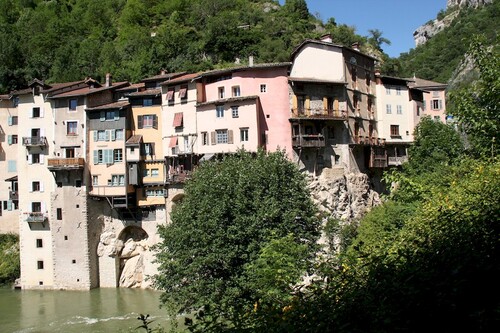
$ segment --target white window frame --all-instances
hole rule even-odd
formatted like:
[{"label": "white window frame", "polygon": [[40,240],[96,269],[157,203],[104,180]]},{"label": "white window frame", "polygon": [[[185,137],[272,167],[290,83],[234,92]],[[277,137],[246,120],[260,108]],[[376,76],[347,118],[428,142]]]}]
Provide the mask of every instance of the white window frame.
[{"label": "white window frame", "polygon": [[223,130],[216,130],[216,144],[227,144],[229,141],[229,137],[227,128]]},{"label": "white window frame", "polygon": [[[78,121],[73,121],[74,120],[70,121],[66,121],[66,135],[69,136],[74,136],[78,135]],[[74,134],[73,132],[70,132],[70,124],[75,124],[74,130]]]},{"label": "white window frame", "polygon": [[260,84],[260,93],[266,93],[267,91],[267,85],[265,84]]},{"label": "white window frame", "polygon": [[239,107],[237,106],[232,106],[231,108],[232,114],[232,118],[239,118]]},{"label": "white window frame", "polygon": [[216,106],[216,118],[224,118],[224,107],[223,105],[220,105]]},{"label": "white window frame", "polygon": [[397,105],[397,114],[398,114],[402,115],[403,111],[402,113],[402,105]]},{"label": "white window frame", "polygon": [[239,85],[235,86],[233,86],[232,89],[232,96],[235,97],[240,97],[241,95],[241,90]]},{"label": "white window frame", "polygon": [[392,108],[391,104],[386,104],[386,114],[392,114]]},{"label": "white window frame", "polygon": [[240,142],[248,142],[249,140],[249,128],[240,128]]}]

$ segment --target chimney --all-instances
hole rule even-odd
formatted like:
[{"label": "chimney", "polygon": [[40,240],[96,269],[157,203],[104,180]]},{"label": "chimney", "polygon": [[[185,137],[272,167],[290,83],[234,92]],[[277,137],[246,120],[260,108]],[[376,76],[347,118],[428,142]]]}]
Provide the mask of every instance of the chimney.
[{"label": "chimney", "polygon": [[333,41],[331,35],[332,34],[326,34],[320,37],[320,41],[328,43],[332,43]]},{"label": "chimney", "polygon": [[161,69],[160,74],[160,75],[164,75],[168,72],[164,69]]},{"label": "chimney", "polygon": [[112,84],[112,77],[111,73],[107,73],[106,76],[106,81],[105,85],[106,87],[110,87]]},{"label": "chimney", "polygon": [[375,69],[375,78],[376,84],[382,84],[381,75],[380,69]]},{"label": "chimney", "polygon": [[356,42],[352,43],[352,49],[357,50],[355,51],[360,51],[359,44],[359,42]]},{"label": "chimney", "polygon": [[253,56],[249,56],[249,67],[253,67],[254,65],[254,60]]}]

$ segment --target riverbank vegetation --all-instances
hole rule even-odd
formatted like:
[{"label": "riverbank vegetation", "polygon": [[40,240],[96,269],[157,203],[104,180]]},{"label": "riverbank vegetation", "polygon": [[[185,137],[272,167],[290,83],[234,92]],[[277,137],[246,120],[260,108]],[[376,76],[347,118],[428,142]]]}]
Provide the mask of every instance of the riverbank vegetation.
[{"label": "riverbank vegetation", "polygon": [[20,270],[19,247],[19,236],[12,234],[0,234],[0,285],[12,283],[20,276]]},{"label": "riverbank vegetation", "polygon": [[[245,154],[209,164],[201,169],[187,188],[185,201],[174,211],[172,225],[162,228],[159,261],[161,265],[158,286],[164,290],[163,302],[175,301],[182,305],[180,310],[195,310],[196,316],[187,322],[190,332],[417,332],[494,332],[500,328],[500,265],[500,164],[496,142],[500,121],[498,112],[500,75],[498,63],[498,44],[491,49],[483,46],[481,39],[475,39],[470,52],[480,79],[459,94],[452,95],[450,111],[457,123],[449,125],[424,118],[415,130],[415,144],[410,148],[410,160],[399,169],[385,174],[386,183],[393,185],[385,203],[369,212],[359,223],[359,227],[344,232],[335,226],[328,229],[336,233],[326,239],[338,239],[334,252],[318,252],[311,242],[318,223],[306,217],[315,216],[297,171],[284,161],[277,165],[266,161],[267,156],[260,154],[257,159]],[[471,108],[471,98],[478,103]]]}]

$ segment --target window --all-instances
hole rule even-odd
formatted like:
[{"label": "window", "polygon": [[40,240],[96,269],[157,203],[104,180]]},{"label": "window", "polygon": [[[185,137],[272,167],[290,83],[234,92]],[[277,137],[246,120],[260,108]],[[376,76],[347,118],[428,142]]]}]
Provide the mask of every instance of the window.
[{"label": "window", "polygon": [[232,89],[232,95],[233,97],[237,97],[241,96],[240,86],[233,86]]},{"label": "window", "polygon": [[18,123],[18,116],[9,116],[8,119],[8,126],[10,126],[17,125]]},{"label": "window", "polygon": [[157,127],[157,120],[156,115],[144,115],[142,116],[138,116],[138,128],[151,128],[151,127],[156,129]]},{"label": "window", "polygon": [[42,211],[41,206],[41,202],[32,202],[31,204],[31,208],[32,210],[30,211],[37,213],[41,213]]},{"label": "window", "polygon": [[402,106],[401,105],[397,105],[397,114],[402,114]]},{"label": "window", "polygon": [[124,130],[122,129],[116,129],[115,132],[115,139],[118,140],[124,140]]},{"label": "window", "polygon": [[99,150],[97,151],[98,153],[98,164],[104,163],[103,162],[103,150]]},{"label": "window", "polygon": [[150,173],[149,171],[151,170],[148,169],[143,169],[143,177],[149,177]]},{"label": "window", "polygon": [[18,142],[18,135],[8,135],[8,144],[10,145],[19,143]]},{"label": "window", "polygon": [[43,246],[43,240],[41,239],[36,239],[36,248],[42,248]]},{"label": "window", "polygon": [[98,184],[98,177],[97,175],[93,175],[92,178],[92,184],[93,186],[97,186]]},{"label": "window", "polygon": [[114,162],[122,162],[123,160],[123,153],[122,149],[114,149],[113,154],[113,158]]},{"label": "window", "polygon": [[77,121],[68,121],[67,124],[67,135],[77,135],[77,125],[78,125]]},{"label": "window", "polygon": [[224,116],[224,106],[216,106],[216,117],[219,118],[223,118]]},{"label": "window", "polygon": [[104,150],[98,149],[100,150],[94,150],[93,153],[94,164],[113,164],[114,160],[114,156],[113,149],[108,149]]},{"label": "window", "polygon": [[8,170],[6,171],[11,172],[17,172],[17,161],[15,160],[9,160],[8,163]]},{"label": "window", "polygon": [[243,142],[248,142],[249,140],[249,129],[247,128],[241,128],[240,131],[240,141]]},{"label": "window", "polygon": [[260,84],[260,92],[263,93],[267,92],[267,85],[265,84]]},{"label": "window", "polygon": [[164,189],[147,189],[145,192],[146,196],[149,197],[163,197],[164,195]]},{"label": "window", "polygon": [[159,176],[159,169],[155,168],[156,169],[151,169],[151,177],[155,177]]},{"label": "window", "polygon": [[125,182],[124,179],[124,175],[112,175],[111,182],[111,186],[123,186]]},{"label": "window", "polygon": [[386,95],[391,95],[391,88],[388,86],[384,87],[386,88]]},{"label": "window", "polygon": [[104,112],[105,118],[105,120],[108,121],[115,120],[115,111],[106,111]]},{"label": "window", "polygon": [[144,143],[144,154],[147,155],[151,156],[154,155],[154,143]]},{"label": "window", "polygon": [[181,100],[181,101],[185,100],[183,101],[187,100],[188,95],[187,92],[188,87],[186,86],[181,86],[179,92],[179,97]]},{"label": "window", "polygon": [[106,130],[97,130],[99,131],[95,131],[94,137],[96,140],[97,141],[106,141]]},{"label": "window", "polygon": [[391,114],[392,112],[391,106],[390,104],[386,104],[386,112],[387,114]]},{"label": "window", "polygon": [[167,92],[166,98],[169,104],[170,105],[174,104],[175,100],[175,88],[169,88]]},{"label": "window", "polygon": [[399,131],[399,125],[390,125],[390,129],[391,137],[398,137],[400,136]]},{"label": "window", "polygon": [[39,181],[33,181],[32,184],[32,192],[37,192],[41,190],[40,183]]},{"label": "window", "polygon": [[68,102],[68,107],[70,111],[76,111],[77,105],[77,99],[70,99]]},{"label": "window", "polygon": [[228,143],[228,131],[226,130],[217,130],[216,133],[216,143],[219,144],[223,144]]},{"label": "window", "polygon": [[372,98],[368,97],[367,102],[367,109],[370,113],[372,110],[373,101]]},{"label": "window", "polygon": [[203,132],[201,133],[202,139],[202,145],[204,145],[204,146],[209,144],[208,141],[208,134],[207,132]]},{"label": "window", "polygon": [[432,110],[440,110],[442,108],[442,104],[440,99],[433,99],[431,103],[432,107]]},{"label": "window", "polygon": [[44,269],[44,262],[42,260],[38,260],[37,263],[37,269],[41,270]]},{"label": "window", "polygon": [[57,220],[62,220],[62,208],[57,208],[56,211],[56,216]]},{"label": "window", "polygon": [[239,117],[239,113],[238,106],[233,106],[232,108],[231,106],[232,112],[232,118],[237,118]]},{"label": "window", "polygon": [[35,153],[31,154],[31,162],[32,164],[36,164],[40,163],[40,154],[38,153]]},{"label": "window", "polygon": [[365,74],[366,84],[369,90],[370,87],[371,79],[371,73],[368,71],[366,71]]},{"label": "window", "polygon": [[223,99],[225,96],[225,94],[224,87],[219,87],[218,90],[218,95],[219,99]]},{"label": "window", "polygon": [[357,68],[354,66],[351,67],[352,81],[355,82],[356,82],[357,78]]},{"label": "window", "polygon": [[358,95],[354,94],[353,97],[353,108],[357,110],[359,107],[359,102],[358,104],[359,99]]},{"label": "window", "polygon": [[153,99],[151,98],[144,98],[143,101],[143,106],[145,107],[154,105],[153,104]]},{"label": "window", "polygon": [[401,88],[402,87],[398,86],[396,88],[396,95],[401,95]]},{"label": "window", "polygon": [[40,108],[38,107],[34,107],[32,110],[32,118],[39,118],[40,116]]}]

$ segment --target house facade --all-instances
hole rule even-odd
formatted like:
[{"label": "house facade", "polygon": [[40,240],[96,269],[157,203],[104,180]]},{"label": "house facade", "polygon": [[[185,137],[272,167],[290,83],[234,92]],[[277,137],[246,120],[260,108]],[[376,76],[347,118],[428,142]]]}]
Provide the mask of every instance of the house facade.
[{"label": "house facade", "polygon": [[11,233],[18,234],[19,230],[19,197],[17,168],[18,160],[17,156],[18,154],[19,136],[17,98],[10,95],[0,95],[0,169],[4,177],[0,181],[0,233]]}]

